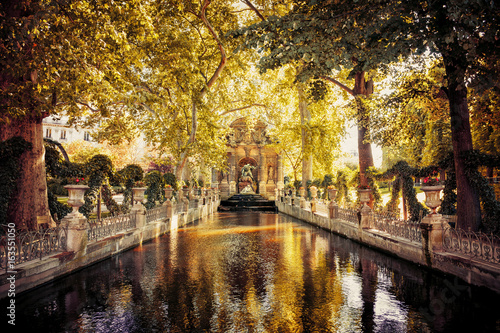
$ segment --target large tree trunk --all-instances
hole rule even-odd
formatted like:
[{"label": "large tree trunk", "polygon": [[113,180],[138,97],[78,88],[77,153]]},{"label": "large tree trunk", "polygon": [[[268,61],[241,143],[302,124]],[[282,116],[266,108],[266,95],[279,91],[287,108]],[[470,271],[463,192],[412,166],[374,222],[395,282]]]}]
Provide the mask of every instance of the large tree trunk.
[{"label": "large tree trunk", "polygon": [[470,127],[468,106],[467,99],[467,90],[465,86],[465,69],[459,65],[461,60],[453,59],[443,56],[446,72],[448,79],[448,95],[450,111],[452,139],[457,188],[457,227],[466,230],[478,231],[481,221],[481,214],[479,196],[466,174],[466,168],[463,153],[473,149],[473,145]]},{"label": "large tree trunk", "polygon": [[298,107],[299,107],[300,116],[302,128],[301,127],[302,147],[302,186],[305,187],[307,186],[307,181],[312,180],[313,176],[313,157],[311,147],[307,147],[310,143],[310,133],[303,127],[311,121],[311,115],[307,107],[307,101],[304,90],[303,84],[299,83],[297,86],[298,91],[299,103]]},{"label": "large tree trunk", "polygon": [[19,160],[19,167],[20,173],[17,182],[17,187],[10,198],[7,216],[8,222],[14,222],[17,228],[21,229],[25,228],[32,229],[37,229],[37,216],[49,216],[50,213],[48,204],[45,163],[45,151],[43,143],[43,138],[42,117],[26,117],[21,120],[13,119],[9,125],[0,124],[0,140],[4,141],[15,136],[19,136],[33,145],[33,149],[24,153]]},{"label": "large tree trunk", "polygon": [[359,159],[360,181],[360,185],[368,186],[368,181],[366,177],[366,169],[370,167],[374,166],[371,144],[364,140],[369,139],[369,131],[368,126],[369,116],[358,98],[359,95],[368,96],[373,92],[373,83],[371,80],[367,82],[365,80],[365,72],[358,72],[355,76],[355,85],[353,91],[354,95],[358,100],[356,101],[358,108],[358,147]]}]

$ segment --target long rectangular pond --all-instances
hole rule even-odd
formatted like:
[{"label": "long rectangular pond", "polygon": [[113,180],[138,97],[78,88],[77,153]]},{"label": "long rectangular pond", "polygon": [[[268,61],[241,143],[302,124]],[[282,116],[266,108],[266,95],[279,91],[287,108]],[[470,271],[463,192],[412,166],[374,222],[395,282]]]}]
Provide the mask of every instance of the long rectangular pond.
[{"label": "long rectangular pond", "polygon": [[[346,239],[310,226],[286,215],[247,212],[243,213],[219,213],[157,238],[134,249],[28,292],[16,296],[16,331],[53,332],[491,332],[500,331],[500,295],[486,289],[472,287],[455,278],[436,274],[416,265],[383,254]],[[3,317],[2,327],[7,325],[8,318]],[[6,309],[5,299],[0,305]]]}]

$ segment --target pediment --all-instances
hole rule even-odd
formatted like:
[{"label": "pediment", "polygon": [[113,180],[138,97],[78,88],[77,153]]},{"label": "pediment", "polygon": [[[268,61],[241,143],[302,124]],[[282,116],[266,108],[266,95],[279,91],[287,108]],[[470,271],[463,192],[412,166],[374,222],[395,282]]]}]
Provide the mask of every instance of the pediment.
[{"label": "pediment", "polygon": [[247,117],[243,117],[236,120],[231,123],[230,127],[232,130],[228,136],[228,144],[234,147],[241,145],[263,145],[267,144],[271,142],[269,137],[266,132],[267,125],[263,121],[259,120],[249,123]]}]

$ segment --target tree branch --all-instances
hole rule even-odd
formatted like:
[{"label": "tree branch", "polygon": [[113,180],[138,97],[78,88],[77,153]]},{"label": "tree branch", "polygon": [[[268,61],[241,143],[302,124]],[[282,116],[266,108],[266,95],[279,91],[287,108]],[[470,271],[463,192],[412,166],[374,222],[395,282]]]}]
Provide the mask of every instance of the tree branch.
[{"label": "tree branch", "polygon": [[248,0],[242,0],[242,2],[246,4],[249,8],[255,12],[256,14],[262,21],[266,21],[266,19],[264,17],[256,7]]},{"label": "tree branch", "polygon": [[321,76],[319,77],[325,80],[329,81],[335,84],[350,94],[350,95],[355,96],[354,91],[346,86],[335,79],[325,76]]},{"label": "tree branch", "polygon": [[206,9],[209,5],[211,1],[209,0],[204,0],[203,6],[200,11],[200,15],[199,16],[205,25],[208,29],[210,33],[216,41],[221,55],[221,60],[217,68],[210,79],[200,93],[200,99],[206,94],[207,90],[211,88],[219,76],[225,66],[227,58],[225,50],[221,41],[217,34],[211,25],[206,17]]},{"label": "tree branch", "polygon": [[223,116],[229,113],[238,111],[250,108],[255,106],[260,107],[268,108],[267,107],[267,106],[263,104],[253,103],[255,104],[252,104],[238,108],[233,109],[225,111],[220,114],[220,116]]}]

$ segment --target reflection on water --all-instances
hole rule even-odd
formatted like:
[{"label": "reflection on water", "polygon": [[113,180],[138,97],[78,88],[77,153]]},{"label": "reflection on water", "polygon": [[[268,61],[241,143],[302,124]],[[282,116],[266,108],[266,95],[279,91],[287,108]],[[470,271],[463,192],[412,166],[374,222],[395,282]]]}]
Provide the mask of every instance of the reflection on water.
[{"label": "reflection on water", "polygon": [[78,273],[23,295],[17,295],[18,325],[41,332],[343,332],[486,332],[500,331],[500,296],[484,289],[472,288],[451,277],[440,277],[409,263],[386,256],[343,238],[322,231],[282,215],[250,213],[221,213],[190,227],[180,229],[114,258],[85,269]]}]

